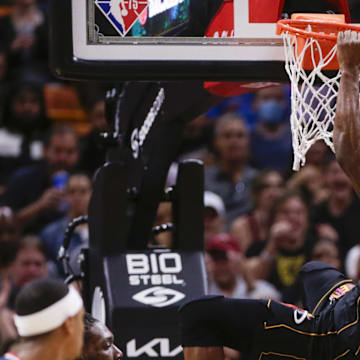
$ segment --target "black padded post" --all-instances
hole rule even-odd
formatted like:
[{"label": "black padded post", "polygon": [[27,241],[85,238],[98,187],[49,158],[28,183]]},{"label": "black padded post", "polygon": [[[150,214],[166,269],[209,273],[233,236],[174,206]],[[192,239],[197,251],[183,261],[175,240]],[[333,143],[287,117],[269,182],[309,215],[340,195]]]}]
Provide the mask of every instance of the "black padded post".
[{"label": "black padded post", "polygon": [[174,232],[174,248],[186,251],[202,251],[204,247],[204,236],[203,219],[204,207],[203,203],[204,183],[204,173],[202,161],[193,160],[189,160],[179,164],[177,179],[173,203],[173,214],[175,226]]},{"label": "black padded post", "polygon": [[[159,202],[164,198],[164,188],[168,170],[177,153],[186,123],[205,111],[216,100],[204,91],[201,83],[144,83],[140,84],[128,84],[119,104],[111,97],[107,113],[111,132],[107,137],[109,147],[107,162],[98,171],[94,179],[94,188],[89,210],[90,248],[85,254],[84,271],[84,294],[87,310],[101,315],[105,309],[106,317],[99,319],[106,322],[115,335],[115,341],[125,353],[126,358],[146,359],[150,358],[173,359],[183,359],[177,327],[178,323],[177,310],[182,303],[206,292],[206,277],[203,255],[203,165],[197,161],[187,161],[180,164],[177,184],[171,198],[173,202],[175,243],[173,249],[149,249],[148,246]],[[156,100],[162,92],[165,96],[150,128],[142,141],[140,137],[145,121],[157,106]],[[119,124],[114,124],[115,112],[119,115]]]}]

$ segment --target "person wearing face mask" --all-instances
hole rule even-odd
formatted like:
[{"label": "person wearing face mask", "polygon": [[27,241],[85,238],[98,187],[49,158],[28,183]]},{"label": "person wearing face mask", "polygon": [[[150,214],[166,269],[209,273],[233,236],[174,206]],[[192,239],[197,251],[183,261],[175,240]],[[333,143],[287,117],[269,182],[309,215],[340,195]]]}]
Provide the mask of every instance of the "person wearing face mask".
[{"label": "person wearing face mask", "polygon": [[274,87],[261,90],[256,93],[253,105],[254,110],[257,115],[257,121],[255,126],[251,133],[251,145],[252,163],[254,167],[261,169],[273,169],[283,173],[289,169],[291,165],[292,157],[291,128],[290,130],[288,102],[286,88],[282,86],[278,87]]}]

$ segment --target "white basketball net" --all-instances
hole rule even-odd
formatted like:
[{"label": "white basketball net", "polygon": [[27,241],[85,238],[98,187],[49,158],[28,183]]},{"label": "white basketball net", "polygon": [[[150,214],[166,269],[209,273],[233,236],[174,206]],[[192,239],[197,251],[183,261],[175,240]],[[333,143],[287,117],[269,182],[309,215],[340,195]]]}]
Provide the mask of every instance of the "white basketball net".
[{"label": "white basketball net", "polygon": [[[310,37],[306,39],[304,47],[300,53],[298,53],[298,44],[295,35],[283,31],[282,35],[284,43],[285,55],[285,68],[291,82],[291,115],[290,119],[291,123],[294,157],[293,170],[299,170],[300,166],[305,165],[306,160],[305,156],[310,147],[318,140],[323,140],[334,152],[333,141],[333,120],[335,116],[336,104],[336,99],[341,75],[339,70],[336,75],[330,78],[322,72],[322,68],[331,62],[336,55],[336,43],[329,53],[323,56],[321,47],[318,40]],[[306,51],[311,51],[311,56],[314,69],[305,71],[302,67],[303,61]],[[319,55],[316,60],[315,54]],[[319,83],[323,85],[315,85]]]}]

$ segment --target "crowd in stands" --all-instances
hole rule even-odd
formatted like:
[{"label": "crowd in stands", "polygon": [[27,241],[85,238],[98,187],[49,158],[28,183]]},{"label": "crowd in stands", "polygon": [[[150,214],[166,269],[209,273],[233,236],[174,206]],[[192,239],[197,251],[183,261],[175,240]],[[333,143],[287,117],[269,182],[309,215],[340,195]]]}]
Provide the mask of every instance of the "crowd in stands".
[{"label": "crowd in stands", "polygon": [[[292,158],[289,86],[283,85],[224,100],[217,106],[187,124],[178,156],[169,173],[168,185],[172,185],[177,161],[192,158],[203,160],[205,167],[204,221],[205,239],[205,254],[210,292],[230,297],[255,298],[270,298],[297,304],[301,303],[301,290],[298,276],[299,270],[305,262],[312,259],[324,261],[346,272],[348,277],[360,280],[360,202],[346,176],[325,144],[319,141],[308,152],[306,165],[297,173],[291,172]],[[104,93],[102,84],[75,84],[56,79],[49,70],[48,65],[46,0],[0,0],[0,126],[0,343],[15,335],[9,321],[15,297],[21,287],[32,279],[48,276],[62,278],[64,274],[57,257],[66,226],[71,219],[86,214],[92,189],[92,178],[97,168],[104,163],[105,150],[98,141],[98,134],[106,129]],[[80,225],[73,235],[70,250],[75,252],[88,245],[88,225]],[[171,205],[160,204],[155,225],[171,222]],[[155,241],[158,245],[171,247],[171,232],[156,236]]]}]

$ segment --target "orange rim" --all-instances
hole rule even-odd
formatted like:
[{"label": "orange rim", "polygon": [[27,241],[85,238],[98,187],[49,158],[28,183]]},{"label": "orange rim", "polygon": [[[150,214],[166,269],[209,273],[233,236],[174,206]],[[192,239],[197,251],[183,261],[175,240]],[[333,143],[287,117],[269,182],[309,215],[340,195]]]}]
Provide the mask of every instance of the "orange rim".
[{"label": "orange rim", "polygon": [[[288,32],[299,37],[310,38],[315,38],[321,40],[327,40],[336,43],[337,39],[337,35],[332,35],[321,32],[337,33],[341,31],[351,30],[355,31],[360,32],[360,26],[353,25],[336,22],[317,20],[297,20],[285,19],[277,21],[277,34],[280,35],[281,33]],[[308,25],[312,26],[312,31],[305,30]]]}]

